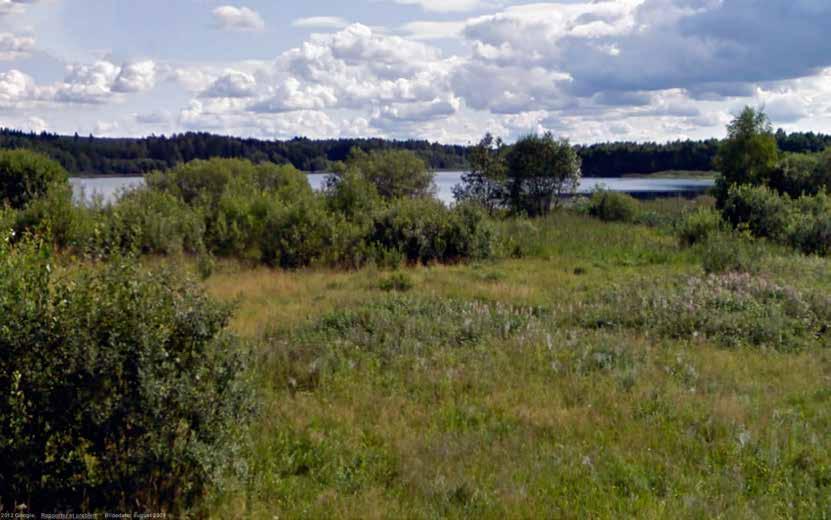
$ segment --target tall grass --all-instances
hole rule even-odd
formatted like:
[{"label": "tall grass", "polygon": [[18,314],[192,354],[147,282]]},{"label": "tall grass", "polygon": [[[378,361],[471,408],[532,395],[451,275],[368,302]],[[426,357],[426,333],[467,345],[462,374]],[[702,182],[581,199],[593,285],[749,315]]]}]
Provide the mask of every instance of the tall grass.
[{"label": "tall grass", "polygon": [[260,398],[267,410],[256,426],[250,478],[245,493],[215,496],[215,516],[388,518],[623,517],[820,517],[831,508],[831,409],[824,381],[831,372],[831,356],[823,346],[829,319],[829,262],[769,247],[757,262],[757,274],[704,275],[702,248],[683,248],[669,231],[641,225],[606,223],[564,211],[538,221],[507,220],[499,225],[500,258],[463,265],[416,266],[406,269],[407,291],[388,291],[380,281],[400,276],[371,268],[352,272],[244,270],[222,263],[207,283],[212,294],[238,300],[241,313],[231,327],[259,341]]}]

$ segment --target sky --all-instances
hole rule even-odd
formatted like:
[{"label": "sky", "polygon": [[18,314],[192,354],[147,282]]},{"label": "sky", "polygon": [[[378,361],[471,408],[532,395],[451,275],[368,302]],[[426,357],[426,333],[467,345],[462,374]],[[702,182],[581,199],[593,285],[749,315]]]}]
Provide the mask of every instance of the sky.
[{"label": "sky", "polygon": [[724,136],[726,123],[744,106],[764,107],[775,126],[790,130],[831,132],[831,0],[565,0],[533,3],[504,0],[246,0],[242,3],[202,0],[0,0],[0,126],[25,130],[101,136],[139,136],[201,131],[267,139],[349,137],[412,138],[459,144],[476,143],[487,131],[510,141],[528,133],[548,131],[577,143],[608,141],[660,141]]}]

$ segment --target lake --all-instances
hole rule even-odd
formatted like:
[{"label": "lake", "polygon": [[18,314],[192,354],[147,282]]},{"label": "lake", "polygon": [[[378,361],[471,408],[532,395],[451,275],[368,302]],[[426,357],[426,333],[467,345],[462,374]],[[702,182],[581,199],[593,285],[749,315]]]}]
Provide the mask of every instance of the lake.
[{"label": "lake", "polygon": [[[704,192],[714,184],[714,180],[702,178],[657,178],[640,177],[636,178],[583,178],[577,192],[584,194],[592,192],[597,186],[603,186],[608,190],[628,193],[634,195],[668,195],[686,193]],[[142,176],[128,176],[124,177],[75,178],[71,180],[76,200],[89,199],[94,196],[101,197],[104,202],[111,202],[122,191],[143,185],[144,181]],[[453,202],[452,188],[460,183],[463,172],[438,172],[436,176],[437,194],[439,199],[447,203]],[[327,174],[309,174],[308,179],[313,188],[320,189]]]}]

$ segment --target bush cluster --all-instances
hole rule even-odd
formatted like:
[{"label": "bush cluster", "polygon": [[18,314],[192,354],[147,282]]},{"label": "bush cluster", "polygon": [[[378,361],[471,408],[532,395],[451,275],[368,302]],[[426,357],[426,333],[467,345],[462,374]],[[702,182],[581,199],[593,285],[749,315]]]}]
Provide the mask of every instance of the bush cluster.
[{"label": "bush cluster", "polygon": [[831,199],[824,191],[812,196],[805,195],[795,199],[785,194],[780,194],[766,186],[739,185],[731,187],[724,205],[723,212],[725,219],[739,229],[745,229],[755,236],[762,237],[796,248],[807,254],[828,255],[831,251]]},{"label": "bush cluster", "polygon": [[115,258],[107,264],[76,268],[56,277],[49,247],[26,238],[12,248],[6,235],[0,241],[0,312],[4,317],[0,332],[0,449],[0,509],[8,511],[23,503],[42,511],[149,510],[175,512],[192,508],[210,487],[220,482],[239,448],[242,431],[252,404],[244,351],[236,338],[225,332],[230,308],[213,302],[188,282],[171,272],[145,272],[129,259]]},{"label": "bush cluster", "polygon": [[98,214],[92,237],[87,238],[88,245],[95,250],[112,251],[135,251],[143,253],[168,255],[183,253],[197,253],[204,249],[205,225],[200,212],[194,210],[170,194],[143,188],[126,193],[117,205],[102,208]]},{"label": "bush cluster", "polygon": [[[370,262],[393,266],[402,262],[451,262],[471,258],[485,258],[492,254],[493,233],[486,212],[468,203],[449,208],[416,190],[406,196],[389,198],[390,183],[399,184],[397,174],[381,183],[383,154],[363,155],[363,162],[357,161],[339,175],[331,177],[322,193],[313,192],[304,174],[291,167],[233,159],[199,160],[183,164],[167,172],[148,175],[146,187],[124,193],[114,205],[82,207],[73,204],[69,185],[53,184],[39,196],[18,207],[4,204],[0,222],[20,234],[35,230],[59,246],[98,257],[126,251],[162,255],[185,254],[232,257],[290,269],[312,265],[358,266]],[[365,162],[373,164],[372,179],[357,168]],[[378,186],[386,190],[383,197]]]},{"label": "bush cluster", "polygon": [[686,214],[676,223],[676,234],[679,238],[680,243],[684,246],[690,246],[707,241],[707,239],[723,230],[724,226],[721,215],[719,212],[711,208],[698,208],[693,211]]},{"label": "bush cluster", "polygon": [[711,235],[704,241],[696,245],[697,250],[701,258],[701,264],[705,272],[709,274],[717,274],[734,272],[743,273],[756,273],[760,271],[765,257],[769,255],[769,248],[770,244],[762,240],[755,240],[749,237],[728,232],[719,232]]},{"label": "bush cluster", "polygon": [[370,261],[382,263],[450,261],[488,256],[492,237],[483,212],[464,205],[450,209],[431,198],[402,197],[385,200],[378,192],[377,184],[354,167],[330,179],[322,193],[313,193],[304,175],[290,166],[254,165],[246,161],[225,159],[190,163],[152,177],[149,183],[151,191],[167,194],[191,209],[204,224],[204,238],[200,240],[201,227],[194,227],[178,230],[183,235],[191,232],[195,235],[184,243],[196,245],[201,242],[207,251],[218,256],[231,256],[255,260],[274,266],[293,268],[319,264],[355,266]]},{"label": "bush cluster", "polygon": [[779,154],[768,117],[761,111],[747,107],[728,127],[728,137],[722,145],[717,162],[723,173],[717,184],[718,206],[722,211],[725,220],[740,230],[745,230],[753,235],[791,246],[805,253],[825,255],[831,253],[831,204],[827,194],[831,186],[831,150],[813,154]]},{"label": "bush cluster", "polygon": [[815,195],[822,191],[831,189],[831,149],[819,154],[787,154],[783,156],[772,170],[767,184],[777,191],[795,197],[806,195]]},{"label": "bush cluster", "polygon": [[627,194],[599,189],[592,194],[588,204],[588,210],[589,214],[595,217],[608,222],[634,222],[640,213],[640,204],[636,199]]},{"label": "bush cluster", "polygon": [[399,199],[382,211],[374,222],[370,238],[371,246],[380,251],[398,251],[406,261],[427,263],[437,261],[452,261],[470,258],[478,259],[490,256],[494,231],[485,223],[486,216],[480,207],[473,205],[460,205],[449,210],[441,203],[433,199]]}]

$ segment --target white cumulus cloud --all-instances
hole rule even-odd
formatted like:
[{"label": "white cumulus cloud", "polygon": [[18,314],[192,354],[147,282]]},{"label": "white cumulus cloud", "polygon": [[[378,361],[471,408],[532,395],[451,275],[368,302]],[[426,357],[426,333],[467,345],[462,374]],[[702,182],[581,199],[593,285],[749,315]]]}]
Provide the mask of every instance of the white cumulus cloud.
[{"label": "white cumulus cloud", "polygon": [[12,106],[17,103],[32,99],[36,94],[36,87],[31,77],[15,68],[6,72],[0,73],[0,106]]},{"label": "white cumulus cloud", "polygon": [[321,85],[303,85],[295,78],[289,78],[269,91],[267,97],[251,107],[255,112],[274,113],[302,110],[319,110],[335,106],[338,100],[333,88]]},{"label": "white cumulus cloud", "polygon": [[245,98],[255,96],[256,94],[257,81],[253,75],[247,73],[234,70],[229,70],[211,84],[201,93],[201,97],[212,98]]},{"label": "white cumulus cloud", "polygon": [[111,88],[115,92],[140,92],[152,89],[155,85],[156,71],[156,64],[150,60],[137,62],[123,65]]},{"label": "white cumulus cloud", "polygon": [[239,7],[228,5],[216,7],[213,11],[213,15],[218,27],[224,30],[255,31],[262,31],[265,27],[265,22],[259,13],[247,7]]}]

